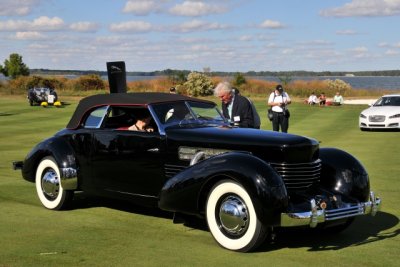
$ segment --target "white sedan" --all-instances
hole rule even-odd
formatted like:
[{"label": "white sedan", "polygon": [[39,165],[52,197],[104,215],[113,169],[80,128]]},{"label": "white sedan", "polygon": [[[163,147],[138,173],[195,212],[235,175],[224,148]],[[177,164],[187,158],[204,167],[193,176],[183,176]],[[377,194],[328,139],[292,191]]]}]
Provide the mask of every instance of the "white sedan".
[{"label": "white sedan", "polygon": [[362,111],[359,117],[359,126],[361,130],[376,129],[400,129],[400,94],[392,94],[390,95],[384,95],[379,99],[370,107]]}]

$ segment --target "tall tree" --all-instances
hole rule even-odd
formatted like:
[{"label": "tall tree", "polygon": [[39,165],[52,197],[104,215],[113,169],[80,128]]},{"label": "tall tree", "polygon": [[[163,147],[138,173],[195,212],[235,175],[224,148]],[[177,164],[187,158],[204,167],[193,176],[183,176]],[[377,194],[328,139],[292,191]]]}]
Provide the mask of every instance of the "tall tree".
[{"label": "tall tree", "polygon": [[245,82],[247,82],[245,77],[242,73],[238,72],[236,73],[235,74],[233,78],[233,85],[240,87],[242,85],[247,83]]},{"label": "tall tree", "polygon": [[4,60],[4,66],[1,70],[1,71],[5,76],[10,77],[14,79],[19,76],[28,76],[29,74],[29,69],[26,65],[22,60],[22,56],[16,53],[12,53],[14,54],[10,54],[9,59]]}]

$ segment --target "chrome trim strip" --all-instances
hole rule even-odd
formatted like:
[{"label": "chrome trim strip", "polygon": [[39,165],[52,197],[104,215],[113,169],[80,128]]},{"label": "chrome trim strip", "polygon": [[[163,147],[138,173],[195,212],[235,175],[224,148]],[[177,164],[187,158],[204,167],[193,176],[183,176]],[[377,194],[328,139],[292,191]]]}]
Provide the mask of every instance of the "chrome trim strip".
[{"label": "chrome trim strip", "polygon": [[196,153],[190,162],[189,166],[190,165],[191,166],[198,163],[201,159],[205,158],[206,156],[205,152],[201,151],[200,151]]},{"label": "chrome trim strip", "polygon": [[310,201],[311,209],[311,215],[310,226],[311,228],[315,228],[316,227],[318,223],[318,219],[320,215],[322,214],[318,213],[318,207],[317,207],[315,199],[313,199]]},{"label": "chrome trim strip", "polygon": [[375,195],[371,190],[370,195],[370,200],[366,202],[361,202],[354,206],[349,207],[330,210],[326,210],[318,209],[315,199],[310,199],[310,211],[299,212],[291,213],[281,213],[281,220],[280,227],[286,227],[303,226],[308,225],[312,228],[316,227],[318,223],[321,223],[327,221],[331,221],[351,217],[370,214],[371,216],[375,216],[377,211],[379,211],[381,207],[381,199],[375,196]]},{"label": "chrome trim strip", "polygon": [[154,110],[152,105],[148,105],[148,109],[150,112],[158,128],[158,132],[161,133],[159,134],[165,136],[166,135],[164,125],[160,122],[158,117],[157,116],[156,112]]},{"label": "chrome trim strip", "polygon": [[113,192],[115,192],[128,195],[142,197],[149,198],[158,199],[158,197],[149,195],[146,195],[134,193],[122,191],[107,189],[106,190],[106,191]]}]

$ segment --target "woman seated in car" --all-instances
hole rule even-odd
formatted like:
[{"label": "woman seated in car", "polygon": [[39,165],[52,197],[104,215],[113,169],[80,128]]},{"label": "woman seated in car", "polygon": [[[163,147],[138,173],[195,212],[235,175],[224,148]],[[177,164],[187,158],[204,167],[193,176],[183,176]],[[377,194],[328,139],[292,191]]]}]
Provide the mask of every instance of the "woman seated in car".
[{"label": "woman seated in car", "polygon": [[128,128],[128,130],[135,131],[150,132],[154,132],[154,128],[150,126],[150,123],[152,118],[148,111],[146,110],[141,110],[137,112],[135,112],[135,116],[137,119],[135,123]]}]

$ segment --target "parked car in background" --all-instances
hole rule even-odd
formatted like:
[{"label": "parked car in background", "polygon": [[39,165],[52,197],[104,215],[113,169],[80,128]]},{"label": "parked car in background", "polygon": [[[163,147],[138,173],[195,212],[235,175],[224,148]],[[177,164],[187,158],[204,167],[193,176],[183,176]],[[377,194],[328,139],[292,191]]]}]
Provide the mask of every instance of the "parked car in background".
[{"label": "parked car in background", "polygon": [[28,94],[27,96],[29,104],[32,106],[36,104],[40,104],[43,102],[47,102],[48,104],[52,104],[57,101],[58,97],[56,92],[55,89],[43,87],[38,88],[34,87],[36,88],[31,88],[28,90]]},{"label": "parked car in background", "polygon": [[389,129],[400,129],[400,94],[391,94],[389,95],[384,95],[379,99],[370,107],[362,111],[359,117],[359,126],[361,130],[384,129],[388,130]]},{"label": "parked car in background", "polygon": [[[44,206],[52,210],[64,209],[70,203],[76,191],[128,200],[140,205],[151,206],[174,213],[174,219],[195,216],[205,219],[212,235],[219,245],[229,250],[246,252],[256,249],[276,227],[287,227],[304,226],[324,228],[337,232],[349,226],[357,216],[368,214],[374,215],[380,209],[381,201],[370,189],[368,173],[359,161],[347,152],[334,148],[321,148],[315,139],[296,135],[255,129],[233,127],[228,124],[215,103],[176,94],[154,93],[117,93],[91,96],[81,100],[65,129],[36,145],[23,162],[14,162],[14,169],[22,169],[23,178],[36,184],[37,195]],[[136,116],[145,112],[150,116],[151,132],[127,130],[130,125],[136,124]]]}]

